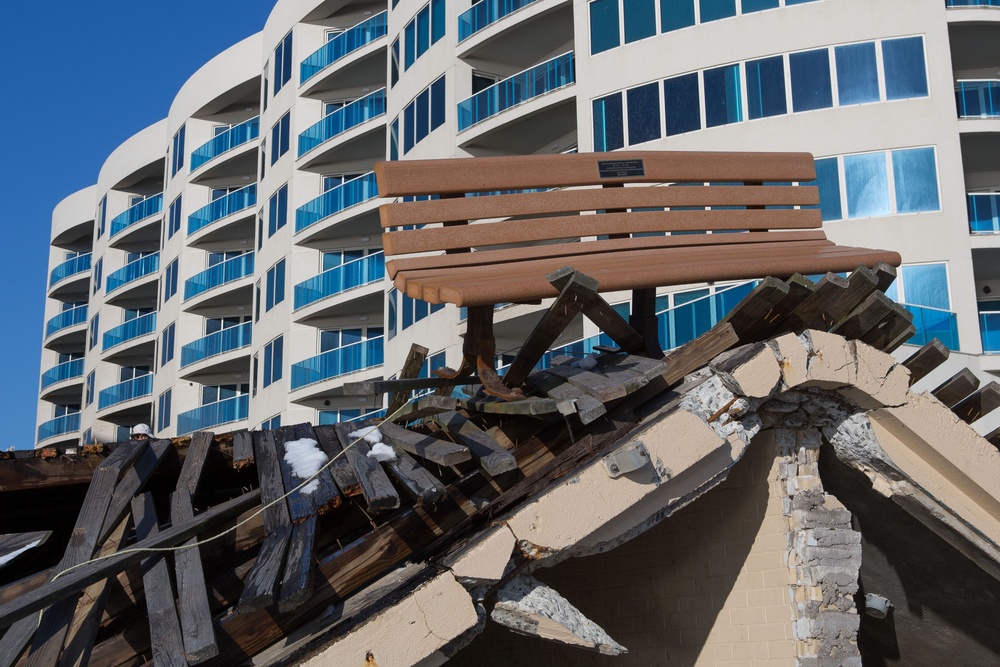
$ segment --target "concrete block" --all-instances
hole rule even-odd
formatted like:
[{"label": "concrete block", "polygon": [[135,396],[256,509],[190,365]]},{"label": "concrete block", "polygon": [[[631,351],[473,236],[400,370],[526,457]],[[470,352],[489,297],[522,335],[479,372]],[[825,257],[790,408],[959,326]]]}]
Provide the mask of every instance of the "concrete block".
[{"label": "concrete block", "polygon": [[807,338],[811,347],[811,353],[808,360],[807,380],[803,386],[833,389],[856,384],[856,359],[853,342],[849,341],[838,335],[814,330],[808,330],[802,333],[802,338]]},{"label": "concrete block", "polygon": [[808,380],[808,359],[809,353],[806,347],[796,334],[789,333],[769,341],[769,345],[775,353],[781,368],[782,381],[787,388],[797,387]]},{"label": "concrete block", "polygon": [[459,581],[468,586],[476,586],[498,581],[502,578],[504,570],[510,560],[516,541],[514,535],[507,526],[497,526],[469,547],[455,555],[443,561],[442,564],[450,568]]}]

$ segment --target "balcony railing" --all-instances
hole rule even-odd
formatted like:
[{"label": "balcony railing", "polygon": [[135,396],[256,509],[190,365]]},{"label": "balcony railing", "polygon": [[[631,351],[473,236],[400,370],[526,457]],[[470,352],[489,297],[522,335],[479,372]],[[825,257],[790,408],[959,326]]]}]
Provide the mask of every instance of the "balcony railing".
[{"label": "balcony railing", "polygon": [[100,391],[98,398],[98,410],[100,410],[131,400],[151,395],[153,387],[153,374],[148,374],[125,381]]},{"label": "balcony railing", "polygon": [[156,328],[156,312],[149,313],[128,321],[104,333],[102,343],[102,352],[118,345],[142,336],[154,333]]},{"label": "balcony railing", "polygon": [[203,430],[220,425],[247,419],[249,400],[249,396],[245,394],[202,406],[196,409],[178,414],[177,421],[178,435],[182,435],[196,431]]},{"label": "balcony railing", "polygon": [[56,383],[75,378],[83,377],[84,367],[84,359],[80,358],[59,364],[45,371],[41,376],[41,388],[42,390]]},{"label": "balcony railing", "polygon": [[254,268],[254,253],[245,253],[215,265],[199,273],[185,281],[184,290],[184,301],[205,292],[229,283],[236,281],[253,274]]},{"label": "balcony railing", "polygon": [[989,193],[973,194],[969,193],[967,197],[967,203],[970,231],[974,234],[1000,234],[1000,193]]},{"label": "balcony railing", "polygon": [[80,427],[80,413],[73,413],[47,421],[39,425],[37,431],[37,442],[59,435],[79,431]]},{"label": "balcony railing", "polygon": [[377,185],[374,172],[369,172],[358,177],[336,186],[296,210],[296,233],[322,220],[349,208],[378,197]]},{"label": "balcony railing", "polygon": [[183,346],[181,350],[181,368],[205,359],[248,346],[251,342],[251,322],[246,322],[237,326],[220,330]]},{"label": "balcony railing", "polygon": [[87,321],[88,305],[81,305],[69,310],[63,311],[46,322],[45,334],[46,338],[60,330],[70,327],[85,323]]},{"label": "balcony railing", "polygon": [[122,213],[112,219],[110,225],[110,236],[113,237],[130,226],[148,218],[161,212],[163,207],[163,194],[161,193],[156,195],[149,197],[135,204]]},{"label": "balcony railing", "polygon": [[259,116],[234,126],[214,137],[191,153],[190,162],[190,167],[192,171],[219,156],[237,147],[255,139],[259,137]]},{"label": "balcony railing", "polygon": [[366,121],[385,114],[386,104],[385,88],[384,88],[352,102],[331,113],[299,135],[297,153],[299,157],[325,142]]},{"label": "balcony railing", "polygon": [[110,293],[126,284],[148,275],[155,273],[159,270],[159,252],[139,258],[129,263],[120,269],[108,275],[106,279],[106,292]]},{"label": "balcony railing", "polygon": [[387,34],[387,12],[384,11],[350,28],[330,40],[319,49],[302,61],[300,65],[300,82],[304,83],[313,76],[347,55]]},{"label": "balcony railing", "polygon": [[574,52],[569,52],[498,82],[458,104],[459,132],[522,103],[571,84],[575,82],[575,69]]},{"label": "balcony railing", "polygon": [[71,276],[79,274],[90,270],[92,257],[91,253],[79,255],[60,264],[51,270],[50,275],[49,287],[51,288],[57,283]]},{"label": "balcony railing", "polygon": [[959,118],[993,118],[1000,117],[1000,80],[964,80],[956,82],[956,97]]},{"label": "balcony railing", "polygon": [[291,389],[293,390],[328,379],[382,365],[384,357],[384,338],[380,336],[334,349],[292,365],[291,372]]},{"label": "balcony railing", "polygon": [[980,320],[980,330],[983,349],[984,353],[1000,353],[1000,312],[982,312],[979,314]]},{"label": "balcony railing", "polygon": [[913,323],[916,328],[916,333],[905,344],[921,346],[937,338],[950,350],[959,350],[959,345],[956,313],[950,311],[934,308],[901,303],[913,316]]},{"label": "balcony railing", "polygon": [[946,0],[946,7],[1000,7],[1000,0]]},{"label": "balcony railing", "polygon": [[384,253],[380,251],[345,263],[330,269],[299,284],[294,287],[294,309],[298,309],[321,300],[361,286],[384,279],[385,272]]},{"label": "balcony railing", "polygon": [[188,236],[204,227],[228,216],[256,205],[257,201],[257,184],[252,184],[217,199],[188,216]]},{"label": "balcony railing", "polygon": [[474,34],[509,14],[537,0],[481,0],[459,16],[458,21],[458,39],[460,43]]}]

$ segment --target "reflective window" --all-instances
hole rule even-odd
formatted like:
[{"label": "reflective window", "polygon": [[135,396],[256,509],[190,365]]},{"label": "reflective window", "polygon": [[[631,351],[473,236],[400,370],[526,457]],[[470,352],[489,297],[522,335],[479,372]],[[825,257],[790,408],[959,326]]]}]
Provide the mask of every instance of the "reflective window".
[{"label": "reflective window", "polygon": [[915,149],[897,150],[891,152],[897,213],[907,213],[940,210],[934,148],[929,147]]},{"label": "reflective window", "polygon": [[181,205],[182,201],[182,195],[178,195],[178,197],[169,205],[167,225],[167,235],[168,239],[180,230],[182,213]]},{"label": "reflective window", "polygon": [[265,307],[265,312],[271,310],[274,306],[283,301],[285,290],[285,260],[282,259],[269,269],[266,274]]},{"label": "reflective window", "polygon": [[853,218],[881,216],[890,213],[885,153],[875,153],[844,156],[844,178],[847,197],[848,217]]},{"label": "reflective window", "polygon": [[597,54],[620,45],[618,5],[619,0],[594,0],[589,4],[591,50],[591,54]]},{"label": "reflective window", "polygon": [[432,0],[431,5],[432,20],[431,31],[431,44],[436,43],[445,33],[445,0]]},{"label": "reflective window", "polygon": [[827,49],[805,52],[789,54],[789,61],[792,89],[792,99],[793,111],[797,112],[832,107],[832,97],[829,58],[829,53]]},{"label": "reflective window", "polygon": [[171,425],[171,414],[172,390],[168,389],[158,397],[157,414],[157,433],[167,428]]},{"label": "reflective window", "polygon": [[836,220],[842,219],[841,192],[838,162],[836,157],[817,159],[815,163],[820,199],[820,206],[823,221]]},{"label": "reflective window", "polygon": [[628,43],[636,41],[652,36],[656,33],[655,8],[654,0],[624,0],[624,20],[625,42]]},{"label": "reflective window", "polygon": [[[185,135],[185,125],[182,125],[175,134],[172,140],[171,163],[171,176],[174,176],[184,165]],[[101,230],[103,231],[103,216]]]},{"label": "reflective window", "polygon": [[903,266],[900,270],[900,282],[902,283],[903,301],[908,304],[950,310],[950,301],[946,265],[941,263],[923,265]]},{"label": "reflective window", "polygon": [[927,96],[928,90],[922,37],[920,36],[882,41],[883,63],[886,82],[886,95],[888,100]]},{"label": "reflective window", "polygon": [[839,105],[858,104],[880,100],[875,48],[875,43],[870,43],[846,45],[835,47],[835,57]]},{"label": "reflective window", "polygon": [[739,65],[730,65],[704,71],[706,126],[711,127],[742,121],[741,82]]},{"label": "reflective window", "polygon": [[594,151],[611,151],[624,146],[622,98],[620,92],[606,97],[593,100],[594,146]]},{"label": "reflective window", "polygon": [[742,0],[742,5],[741,10],[743,14],[770,9],[777,8],[779,4],[778,0]]},{"label": "reflective window", "polygon": [[768,58],[746,62],[746,79],[748,106],[748,115],[751,119],[787,114],[787,107],[783,58],[778,56]]},{"label": "reflective window", "polygon": [[272,237],[275,232],[283,227],[287,221],[288,187],[286,183],[274,193],[269,200],[269,210],[268,237]]},{"label": "reflective window", "polygon": [[445,119],[445,78],[442,76],[430,85],[430,103],[431,107],[430,112],[431,131],[442,125]]},{"label": "reflective window", "polygon": [[695,25],[694,0],[660,0],[661,24],[661,32],[667,32]]},{"label": "reflective window", "polygon": [[264,347],[264,356],[262,386],[265,387],[282,378],[283,354],[283,337],[279,336]]},{"label": "reflective window", "polygon": [[416,120],[415,141],[418,143],[426,137],[429,132],[429,89],[425,89],[416,97]]},{"label": "reflective window", "polygon": [[276,124],[272,127],[271,136],[271,143],[270,164],[272,165],[283,155],[288,151],[290,142],[290,112],[286,112]]},{"label": "reflective window", "polygon": [[414,20],[405,26],[404,35],[405,35],[404,42],[404,69],[408,70],[413,64],[416,58],[415,49],[416,51],[416,25]]},{"label": "reflective window", "polygon": [[417,24],[416,30],[417,34],[416,57],[418,58],[426,52],[430,44],[430,6],[426,6],[418,12],[416,20]]},{"label": "reflective window", "polygon": [[413,148],[414,144],[415,119],[414,114],[414,104],[410,103],[404,110],[403,119],[403,153],[406,153]]},{"label": "reflective window", "polygon": [[172,323],[164,329],[161,337],[160,348],[160,366],[162,367],[167,363],[172,360],[174,356],[175,340],[175,331],[176,323]]},{"label": "reflective window", "polygon": [[292,34],[290,31],[278,45],[275,50],[274,65],[274,75],[273,94],[277,94],[286,82],[290,81],[292,73]]},{"label": "reflective window", "polygon": [[668,136],[701,129],[698,74],[694,73],[664,80],[664,105],[666,124],[666,132]]},{"label": "reflective window", "polygon": [[627,91],[628,123],[629,144],[632,145],[660,138],[661,134],[660,123],[659,88],[658,82],[632,89]]},{"label": "reflective window", "polygon": [[177,292],[179,268],[178,266],[179,258],[175,258],[166,268],[164,282],[164,294],[163,301],[166,302]]},{"label": "reflective window", "polygon": [[702,23],[735,16],[736,12],[735,0],[700,0],[699,4],[700,10],[700,22]]}]

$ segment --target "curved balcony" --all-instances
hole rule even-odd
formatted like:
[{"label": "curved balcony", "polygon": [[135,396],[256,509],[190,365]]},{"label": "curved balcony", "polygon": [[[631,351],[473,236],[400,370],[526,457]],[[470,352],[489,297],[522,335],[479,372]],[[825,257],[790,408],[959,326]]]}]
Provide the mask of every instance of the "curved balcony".
[{"label": "curved balcony", "polygon": [[573,52],[568,52],[496,83],[458,104],[458,130],[461,132],[502,112],[531,100],[569,85],[575,83],[575,61]]},{"label": "curved balcony", "polygon": [[60,313],[47,321],[45,329],[45,337],[47,338],[59,331],[72,327],[87,323],[88,305],[82,305]]},{"label": "curved balcony", "polygon": [[357,24],[330,40],[300,63],[300,85],[304,84],[314,76],[348,55],[387,34],[387,11],[384,11]]},{"label": "curved balcony", "polygon": [[1000,0],[945,0],[946,7],[950,8],[959,7],[1000,7]]},{"label": "curved balcony", "polygon": [[384,253],[380,251],[342,264],[294,286],[294,311],[306,306],[342,293],[383,279],[385,275]]},{"label": "curved balcony", "polygon": [[110,237],[114,237],[128,228],[162,212],[163,206],[163,194],[162,193],[149,197],[127,209],[122,213],[112,219],[110,225]]},{"label": "curved balcony", "polygon": [[55,366],[42,373],[41,378],[40,389],[44,390],[48,387],[61,382],[68,380],[82,377],[84,372],[84,359],[80,358],[62,363]]},{"label": "curved balcony", "polygon": [[153,374],[147,374],[112,386],[99,392],[98,401],[98,411],[102,410],[118,404],[151,395],[153,387]]},{"label": "curved balcony", "polygon": [[50,289],[63,280],[76,275],[87,272],[91,269],[92,253],[87,253],[65,261],[53,268],[50,273],[49,286]]},{"label": "curved balcony", "polygon": [[104,333],[102,341],[102,352],[108,350],[126,342],[154,333],[156,329],[156,313],[153,312],[128,321]]},{"label": "curved balcony", "polygon": [[971,234],[1000,234],[1000,193],[971,193],[966,196],[970,230]]},{"label": "curved balcony", "polygon": [[196,431],[207,429],[224,424],[240,421],[247,419],[249,402],[249,396],[244,394],[206,405],[177,415],[177,435],[182,435]]},{"label": "curved balcony", "polygon": [[959,345],[957,323],[957,315],[953,312],[930,307],[899,303],[913,315],[913,321],[916,331],[912,337],[906,341],[906,344],[920,346],[924,345],[936,337],[950,350],[959,350]]},{"label": "curved balcony", "polygon": [[190,170],[193,172],[203,165],[226,153],[259,137],[259,115],[244,122],[234,126],[214,137],[209,141],[195,149],[190,156]]},{"label": "curved balcony", "polygon": [[159,271],[159,252],[139,258],[129,263],[120,269],[110,274],[106,278],[106,282],[105,291],[109,294],[123,286],[146,276],[150,275]]},{"label": "curved balcony", "polygon": [[183,301],[186,301],[201,294],[252,275],[254,271],[254,253],[246,253],[215,265],[199,273],[185,281]]},{"label": "curved balcony", "polygon": [[474,34],[513,12],[537,1],[538,0],[480,0],[458,17],[458,40],[460,43]]},{"label": "curved balcony", "polygon": [[224,329],[199,339],[182,347],[180,364],[182,368],[203,360],[230,352],[250,345],[252,334],[252,322],[246,322],[237,326]]},{"label": "curved balcony", "polygon": [[354,179],[345,182],[331,189],[297,209],[295,215],[295,229],[297,233],[321,221],[347,209],[378,197],[377,184],[374,172],[369,172]]},{"label": "curved balcony", "polygon": [[386,90],[382,88],[364,97],[354,101],[326,116],[321,120],[298,135],[297,156],[301,158],[302,156],[328,141],[365,122],[385,114],[386,108]]},{"label": "curved balcony", "polygon": [[379,336],[328,351],[292,365],[291,372],[291,391],[329,379],[382,365],[384,358],[384,344],[383,337]]},{"label": "curved balcony", "polygon": [[956,101],[958,110],[959,118],[1000,118],[1000,80],[958,80],[955,86]]},{"label": "curved balcony", "polygon": [[188,216],[188,225],[187,234],[190,236],[199,230],[225,218],[255,206],[257,202],[257,184],[252,184],[219,198],[198,210]]},{"label": "curved balcony", "polygon": [[80,430],[80,421],[81,417],[80,413],[74,413],[47,421],[39,425],[37,431],[37,442],[41,442],[45,440],[56,436],[69,434]]}]

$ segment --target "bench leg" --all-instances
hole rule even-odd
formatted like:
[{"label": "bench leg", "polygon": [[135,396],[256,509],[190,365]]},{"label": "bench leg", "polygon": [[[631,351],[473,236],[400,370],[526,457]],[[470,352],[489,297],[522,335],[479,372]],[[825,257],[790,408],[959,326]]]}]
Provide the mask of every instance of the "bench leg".
[{"label": "bench leg", "polygon": [[[575,271],[569,266],[547,275],[547,280],[561,292],[568,287],[573,290],[582,301],[582,313],[596,325],[623,350],[628,353],[642,354],[646,348],[644,338],[597,292],[598,282],[586,275]],[[579,276],[573,281],[573,276]]]},{"label": "bench leg", "polygon": [[641,332],[645,345],[645,355],[658,360],[663,357],[664,353],[659,343],[658,321],[656,315],[656,290],[652,288],[632,290],[632,309],[629,321],[632,327]]},{"label": "bench leg", "polygon": [[517,388],[511,389],[505,386],[495,367],[496,346],[493,330],[493,316],[494,310],[492,305],[469,307],[467,330],[463,346],[463,359],[458,371],[444,368],[434,371],[438,376],[450,379],[471,375],[474,371],[478,371],[479,379],[485,391],[488,395],[507,400],[518,400],[524,398],[523,392]]}]

